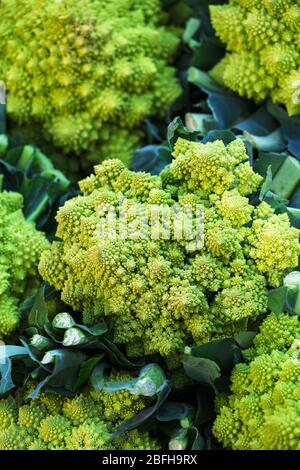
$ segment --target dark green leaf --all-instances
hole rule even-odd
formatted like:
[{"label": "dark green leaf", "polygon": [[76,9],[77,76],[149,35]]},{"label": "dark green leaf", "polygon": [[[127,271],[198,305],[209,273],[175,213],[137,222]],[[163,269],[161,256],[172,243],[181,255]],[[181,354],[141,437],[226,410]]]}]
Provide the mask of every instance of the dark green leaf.
[{"label": "dark green leaf", "polygon": [[194,435],[193,440],[193,442],[191,446],[191,450],[204,450],[205,448],[205,441],[203,437],[199,432],[199,430],[195,427],[194,426],[190,429],[190,433],[191,433]]},{"label": "dark green leaf", "polygon": [[210,142],[213,142],[217,140],[222,140],[225,145],[227,145],[231,142],[235,140],[236,140],[236,136],[231,131],[223,130],[211,130],[213,131],[209,131],[202,141],[203,144]]},{"label": "dark green leaf", "polygon": [[81,364],[77,380],[74,387],[75,389],[79,389],[82,384],[89,380],[90,377],[95,367],[98,363],[103,358],[105,354],[103,354],[90,358]]},{"label": "dark green leaf", "polygon": [[193,132],[189,131],[184,125],[180,117],[176,117],[169,125],[168,127],[167,138],[171,151],[173,151],[174,146],[178,138],[181,137],[187,140],[196,141],[197,141],[199,136],[201,136],[201,133],[197,131]]},{"label": "dark green leaf", "polygon": [[270,165],[267,170],[267,174],[263,183],[261,187],[259,198],[260,201],[263,201],[267,193],[271,188],[273,179],[272,176],[272,170]]},{"label": "dark green leaf", "polygon": [[215,394],[212,388],[204,386],[199,386],[197,389],[197,409],[195,419],[195,426],[199,427],[212,420],[215,416],[214,402],[215,400]]},{"label": "dark green leaf", "polygon": [[283,312],[284,307],[285,305],[287,293],[287,288],[283,286],[276,289],[269,291],[268,296],[268,309],[270,310],[277,315],[278,315]]},{"label": "dark green leaf", "polygon": [[10,358],[6,358],[4,361],[0,361],[0,379],[1,377],[0,384],[0,396],[6,393],[15,387],[15,386],[12,380],[12,362]]},{"label": "dark green leaf", "polygon": [[184,357],[183,364],[186,374],[194,380],[203,384],[210,385],[215,390],[215,386],[214,382],[221,376],[221,371],[219,366],[212,360],[200,357],[196,357],[191,355],[185,355]]},{"label": "dark green leaf", "polygon": [[105,379],[104,377],[105,369],[109,367],[108,363],[102,362],[96,366],[92,372],[90,379],[91,384],[92,388],[96,390],[100,390],[104,387]]},{"label": "dark green leaf", "polygon": [[256,336],[257,332],[249,331],[241,331],[234,336],[234,339],[241,349],[247,349],[252,347],[253,345],[253,338]]},{"label": "dark green leaf", "polygon": [[38,292],[35,301],[31,310],[28,317],[28,322],[29,326],[36,327],[39,329],[43,330],[45,325],[48,323],[48,307],[46,302],[44,298],[44,287],[42,287]]},{"label": "dark green leaf", "polygon": [[179,421],[188,417],[193,409],[190,404],[182,402],[166,401],[160,408],[156,415],[157,420],[162,422],[175,420],[179,420]]},{"label": "dark green leaf", "polygon": [[159,394],[156,403],[152,406],[141,411],[137,415],[121,424],[117,431],[113,434],[114,438],[126,432],[139,427],[147,421],[156,413],[167,398],[171,390],[171,386],[169,382],[166,382]]},{"label": "dark green leaf", "polygon": [[155,175],[159,174],[162,170],[172,159],[171,153],[169,148],[165,146],[161,145],[149,145],[137,150],[134,155],[132,161],[131,167],[133,171],[144,171]]},{"label": "dark green leaf", "polygon": [[237,362],[241,355],[239,349],[236,344],[233,338],[227,338],[223,339],[218,339],[197,347],[191,348],[191,355],[197,358],[205,358],[215,362],[223,373],[230,374],[232,369]]}]

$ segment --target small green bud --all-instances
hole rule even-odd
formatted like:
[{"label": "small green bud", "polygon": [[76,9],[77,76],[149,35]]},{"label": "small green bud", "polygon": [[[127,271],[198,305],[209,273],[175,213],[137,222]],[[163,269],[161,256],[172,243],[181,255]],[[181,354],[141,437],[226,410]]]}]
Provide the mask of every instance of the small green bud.
[{"label": "small green bud", "polygon": [[83,332],[80,328],[76,327],[72,327],[67,330],[64,335],[63,342],[62,344],[65,346],[75,346],[86,343],[90,338],[90,336]]},{"label": "small green bud", "polygon": [[160,390],[163,385],[166,381],[166,377],[162,369],[156,364],[150,364],[145,366],[141,371],[138,379],[131,391],[131,393],[139,395],[148,396],[153,396],[157,394]]},{"label": "small green bud", "polygon": [[43,336],[38,334],[34,334],[30,340],[30,346],[31,346],[41,351],[53,347],[53,342],[47,338]]},{"label": "small green bud", "polygon": [[54,318],[52,322],[52,326],[55,328],[61,329],[65,329],[66,330],[76,325],[76,323],[70,314],[66,312],[62,312],[62,313],[57,314]]},{"label": "small green bud", "polygon": [[47,364],[55,363],[56,357],[56,351],[48,351],[43,357],[41,361],[41,363],[46,365]]},{"label": "small green bud", "polygon": [[188,446],[189,439],[188,438],[188,434],[186,429],[180,429],[174,433],[169,442],[169,450],[185,450]]}]

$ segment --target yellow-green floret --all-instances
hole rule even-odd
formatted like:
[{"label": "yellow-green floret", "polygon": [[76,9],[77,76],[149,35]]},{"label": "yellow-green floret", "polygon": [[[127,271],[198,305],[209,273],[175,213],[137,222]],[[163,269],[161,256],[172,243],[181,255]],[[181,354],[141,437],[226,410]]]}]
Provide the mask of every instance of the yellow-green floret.
[{"label": "yellow-green floret", "polygon": [[290,115],[300,114],[300,102],[299,98],[300,82],[300,4],[291,0],[274,1],[268,0],[231,0],[225,5],[210,5],[212,23],[218,36],[227,46],[227,53],[224,59],[214,67],[211,73],[215,79],[240,95],[260,101],[270,97],[276,102],[285,104]]},{"label": "yellow-green floret", "polygon": [[[141,433],[137,430],[133,430],[117,437],[113,436],[113,432],[117,430],[118,425],[122,420],[133,416],[139,411],[145,408],[147,403],[143,397],[136,395],[124,395],[124,392],[95,392],[87,391],[73,398],[61,396],[44,394],[28,403],[24,402],[17,393],[15,398],[11,396],[5,399],[0,399],[0,450],[103,450],[108,449],[129,450],[156,450],[161,448],[159,442],[151,438],[148,432]],[[113,380],[128,379],[132,378],[131,374],[114,372],[108,379]],[[58,397],[61,406],[56,408],[52,406],[54,397]],[[111,412],[116,409],[116,416]],[[120,407],[116,406],[119,401]]]},{"label": "yellow-green floret", "polygon": [[37,0],[2,0],[1,6],[0,44],[1,52],[0,66],[1,78],[5,81],[8,93],[7,100],[8,115],[17,126],[27,127],[38,145],[40,136],[64,154],[68,154],[70,158],[62,155],[57,164],[73,171],[89,166],[106,158],[119,158],[128,164],[133,151],[139,142],[141,123],[150,116],[162,116],[180,93],[180,87],[175,75],[175,69],[169,65],[173,59],[179,43],[177,31],[166,26],[167,15],[162,11],[162,0],[63,0],[59,1]]},{"label": "yellow-green floret", "polygon": [[1,183],[0,185],[0,340],[13,332],[16,328],[20,320],[19,303],[24,299],[37,287],[40,280],[37,267],[42,252],[50,246],[42,232],[37,231],[34,224],[25,220],[22,210],[23,202],[23,198],[21,194],[14,192],[1,191]]},{"label": "yellow-green floret", "polygon": [[235,450],[300,450],[300,409],[299,405],[300,393],[300,324],[298,318],[282,314],[277,318],[273,313],[265,319],[260,328],[260,332],[254,340],[254,347],[249,354],[245,354],[249,362],[236,365],[231,375],[231,392],[222,406],[218,408],[219,415],[216,419],[213,428],[213,432],[217,439],[227,448],[231,448]]},{"label": "yellow-green floret", "polygon": [[95,173],[79,183],[82,195],[68,201],[57,213],[59,241],[54,242],[50,250],[42,256],[39,269],[43,278],[61,292],[62,300],[82,313],[85,323],[93,323],[104,317],[109,324],[114,343],[124,344],[129,354],[134,356],[159,353],[166,358],[179,351],[188,343],[203,343],[215,338],[229,335],[246,328],[248,324],[266,311],[268,287],[280,285],[282,278],[298,264],[299,246],[299,231],[291,226],[286,215],[278,215],[264,202],[255,208],[250,203],[249,196],[260,187],[262,179],[250,166],[243,141],[237,139],[226,146],[220,141],[204,144],[179,139],[175,145],[172,163],[158,176],[140,172],[130,172],[119,160],[108,160],[95,167]]}]

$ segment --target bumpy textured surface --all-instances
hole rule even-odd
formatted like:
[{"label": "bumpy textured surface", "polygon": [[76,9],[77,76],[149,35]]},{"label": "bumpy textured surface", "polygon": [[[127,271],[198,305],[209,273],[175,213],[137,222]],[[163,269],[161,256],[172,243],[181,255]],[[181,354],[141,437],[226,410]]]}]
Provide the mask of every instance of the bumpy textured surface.
[{"label": "bumpy textured surface", "polygon": [[273,101],[285,104],[290,115],[300,114],[300,2],[291,0],[259,0],[255,1],[247,0],[231,0],[225,5],[214,5],[210,7],[212,22],[218,36],[226,44],[228,52],[224,59],[211,71],[212,75],[215,79],[240,95],[260,101],[271,96]]},{"label": "bumpy textured surface", "polygon": [[218,405],[220,413],[214,424],[213,430],[214,434],[225,447],[237,450],[300,450],[300,330],[298,318],[283,314],[278,318],[272,313],[263,323],[255,340],[256,349],[251,352],[252,359],[248,364],[242,363],[235,366],[231,378],[232,384],[231,389],[232,393],[227,399],[227,404]]},{"label": "bumpy textured surface", "polygon": [[71,155],[69,160],[61,156],[60,167],[66,167],[68,163],[74,171],[81,165],[85,167],[106,158],[120,158],[128,162],[133,149],[139,140],[139,128],[144,119],[153,115],[162,115],[181,92],[175,76],[175,69],[168,66],[176,51],[179,41],[177,35],[164,26],[165,18],[160,0],[70,0],[53,1],[43,0],[4,0],[1,4],[0,42],[1,54],[0,62],[1,78],[5,81],[8,93],[7,106],[9,116],[18,124],[28,125],[32,130],[36,124],[36,135],[43,133],[43,137]]},{"label": "bumpy textured surface", "polygon": [[26,221],[22,212],[23,198],[21,194],[13,192],[2,192],[0,191],[0,339],[12,333],[19,323],[20,317],[18,306],[20,301],[30,294],[34,288],[38,286],[40,279],[37,268],[40,256],[43,250],[49,248],[49,244],[46,239],[43,233],[37,231],[34,224]]},{"label": "bumpy textured surface", "polygon": [[[221,140],[204,145],[179,139],[175,146],[173,163],[158,176],[128,171],[119,160],[109,160],[95,167],[95,174],[80,182],[83,195],[68,201],[57,213],[58,228],[57,235],[62,241],[55,242],[41,259],[39,270],[44,279],[60,291],[63,301],[82,312],[85,323],[93,323],[105,316],[116,344],[125,344],[129,355],[160,353],[174,363],[173,353],[180,352],[185,344],[194,342],[200,344],[214,338],[233,334],[237,330],[247,328],[248,323],[266,311],[268,286],[278,286],[284,274],[298,265],[299,243],[299,231],[291,227],[286,214],[276,215],[271,207],[264,202],[254,209],[247,196],[260,186],[262,178],[250,168],[244,144],[241,140],[232,141],[226,148]],[[193,225],[184,224],[184,230],[175,231],[176,210],[186,207],[191,210],[184,222],[202,220],[198,205],[204,208],[204,247]],[[116,237],[110,237],[111,226],[107,214],[108,208],[116,211]],[[127,200],[129,231],[123,232],[125,206],[118,206],[123,197]],[[161,222],[156,225],[151,218],[156,210],[162,210]],[[169,210],[171,214],[169,231],[166,223]]]},{"label": "bumpy textured surface", "polygon": [[[60,407],[52,407],[58,396],[52,395],[44,395],[27,403],[16,394],[15,398],[11,396],[5,399],[0,400],[0,450],[103,450],[108,449],[129,450],[156,450],[160,448],[159,443],[150,437],[148,433],[140,433],[136,429],[116,438],[112,436],[118,423],[118,419],[109,420],[107,416],[112,402],[116,402],[124,397],[118,392],[103,392],[107,397],[102,399],[100,404],[98,400],[94,401],[89,390],[74,398],[58,397]],[[134,405],[134,398],[137,398],[142,405],[141,409],[146,407],[142,397],[132,396],[132,408],[130,413],[130,399],[124,404],[125,408],[124,414],[119,410],[118,418],[132,417],[137,411]],[[123,403],[120,400],[120,408],[122,408]],[[114,395],[113,399],[107,395]]]}]

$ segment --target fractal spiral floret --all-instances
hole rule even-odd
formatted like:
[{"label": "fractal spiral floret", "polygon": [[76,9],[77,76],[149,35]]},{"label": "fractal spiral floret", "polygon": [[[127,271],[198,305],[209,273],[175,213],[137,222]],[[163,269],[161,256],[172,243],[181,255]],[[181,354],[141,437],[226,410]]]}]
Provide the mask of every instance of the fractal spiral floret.
[{"label": "fractal spiral floret", "polygon": [[[138,356],[158,353],[167,358],[180,351],[187,343],[200,344],[219,337],[230,336],[236,331],[244,329],[266,311],[268,287],[278,287],[286,274],[298,265],[299,245],[299,231],[291,226],[287,214],[277,214],[265,201],[253,207],[248,197],[260,187],[262,179],[250,166],[244,143],[238,138],[226,146],[221,140],[204,144],[189,141],[179,138],[175,145],[172,163],[157,176],[128,170],[119,160],[108,160],[95,167],[95,173],[79,183],[83,194],[68,201],[59,211],[57,215],[59,241],[53,243],[51,249],[43,253],[39,268],[42,277],[61,292],[62,301],[83,313],[84,322],[91,325],[103,318],[108,322],[113,341],[126,347],[128,354]],[[189,206],[197,221],[199,206],[203,208],[204,237],[200,241],[195,230],[184,230],[179,238],[173,230],[168,232],[164,219],[158,227],[152,224],[139,226],[141,215],[148,214],[148,223],[153,209],[171,213],[170,222],[175,227],[176,209]],[[121,211],[124,198],[128,207],[129,236],[122,237]],[[114,209],[119,232],[115,238],[110,236],[110,220],[107,209]]]},{"label": "fractal spiral floret", "polygon": [[35,128],[35,139],[43,132],[43,138],[71,157],[62,156],[56,165],[75,171],[82,167],[87,167],[108,157],[120,158],[128,164],[132,153],[139,140],[143,120],[153,115],[162,115],[181,92],[175,76],[175,69],[169,66],[179,44],[178,34],[165,27],[166,15],[162,10],[161,0],[62,0],[58,1],[38,0],[3,0],[1,5],[0,43],[1,53],[0,64],[1,78],[5,81],[8,93],[7,106],[9,116],[16,125],[28,126],[31,137]]},{"label": "fractal spiral floret", "polygon": [[[110,421],[107,417],[112,402],[118,403],[124,397],[118,392],[103,392],[101,402],[94,401],[89,391],[85,391],[73,398],[66,398],[62,396],[48,395],[41,394],[41,396],[28,402],[17,394],[4,399],[0,399],[0,450],[124,450],[160,450],[160,444],[146,432],[140,432],[136,430],[130,431],[117,437],[112,436],[117,427],[115,419]],[[132,417],[135,413],[134,398],[138,399],[142,405],[141,409],[145,407],[144,397],[132,396],[127,398],[125,414],[119,413],[119,418],[124,419],[125,415]],[[56,396],[59,406],[52,407]],[[130,411],[130,404],[134,405]],[[115,395],[111,399],[109,395]]]},{"label": "fractal spiral floret", "polygon": [[272,314],[265,319],[260,328],[260,332],[254,340],[255,347],[246,351],[246,356],[251,357],[250,362],[237,364],[232,373],[231,379],[232,383],[231,388],[232,393],[227,398],[227,402],[220,406],[220,413],[214,424],[213,431],[218,440],[223,443],[225,447],[237,450],[300,450],[300,409],[299,405],[300,395],[300,326],[298,318],[283,314],[278,317]]},{"label": "fractal spiral floret", "polygon": [[223,60],[212,69],[212,74],[215,79],[240,95],[260,101],[270,97],[276,102],[284,104],[290,115],[300,114],[300,102],[299,98],[300,84],[300,2],[291,0],[258,0],[254,1],[246,0],[230,0],[228,5],[212,5],[210,8],[213,25],[219,38],[226,44],[228,52]]},{"label": "fractal spiral floret", "polygon": [[22,210],[23,198],[21,194],[14,192],[1,191],[1,180],[0,182],[0,340],[14,331],[20,320],[19,303],[32,293],[34,289],[38,287],[40,280],[37,267],[40,256],[43,250],[47,249],[49,245],[43,233],[37,231],[33,223],[25,220]]}]

